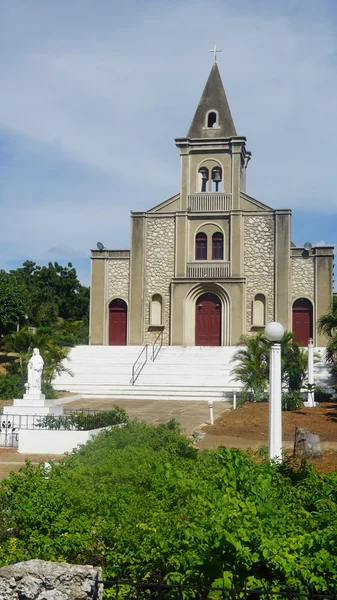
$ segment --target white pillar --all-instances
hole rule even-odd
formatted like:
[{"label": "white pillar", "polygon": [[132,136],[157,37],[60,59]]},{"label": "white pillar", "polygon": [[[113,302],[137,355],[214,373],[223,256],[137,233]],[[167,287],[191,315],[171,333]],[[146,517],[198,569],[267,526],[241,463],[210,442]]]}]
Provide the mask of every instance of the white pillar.
[{"label": "white pillar", "polygon": [[[313,385],[314,383],[314,350],[313,341],[310,337],[308,344],[308,382],[309,386]],[[315,407],[314,395],[314,391],[309,389],[308,393],[307,406],[310,407]]]},{"label": "white pillar", "polygon": [[213,401],[211,400],[209,400],[208,403],[210,415],[210,425],[213,425],[214,423],[213,406]]},{"label": "white pillar", "polygon": [[236,403],[237,405],[236,398],[236,390],[234,390],[233,393],[233,408],[235,411],[236,407]]},{"label": "white pillar", "polygon": [[281,345],[278,343],[273,343],[271,347],[270,354],[269,392],[269,459],[273,459],[277,462],[282,462],[282,430],[281,385]]}]

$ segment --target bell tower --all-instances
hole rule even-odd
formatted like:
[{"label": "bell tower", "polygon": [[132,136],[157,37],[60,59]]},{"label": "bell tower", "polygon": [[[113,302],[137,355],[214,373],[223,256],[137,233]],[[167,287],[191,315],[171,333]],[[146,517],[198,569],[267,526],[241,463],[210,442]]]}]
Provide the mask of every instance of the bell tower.
[{"label": "bell tower", "polygon": [[219,210],[240,209],[240,192],[246,192],[246,168],[251,155],[246,149],[246,138],[237,134],[217,64],[215,59],[186,138],[177,138],[175,142],[180,151],[181,159],[181,177],[180,210],[193,210],[196,203],[201,203],[204,195],[209,197],[208,203],[205,199],[205,206],[217,206]]}]

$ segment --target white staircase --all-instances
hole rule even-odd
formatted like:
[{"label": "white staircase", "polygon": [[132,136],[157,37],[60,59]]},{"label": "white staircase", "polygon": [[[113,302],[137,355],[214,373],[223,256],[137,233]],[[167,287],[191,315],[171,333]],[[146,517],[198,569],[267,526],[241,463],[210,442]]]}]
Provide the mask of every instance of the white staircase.
[{"label": "white staircase", "polygon": [[314,350],[314,381],[315,385],[316,385],[324,390],[334,393],[335,391],[334,386],[334,382],[331,373],[330,367],[325,361],[325,355],[326,349],[323,347],[315,347]]},{"label": "white staircase", "polygon": [[[241,387],[233,378],[230,373],[233,367],[231,360],[236,350],[236,347],[199,347],[163,346],[158,353],[154,362],[151,361],[152,346],[148,348],[148,360],[141,371],[133,386],[131,383],[132,367],[143,348],[139,346],[125,346],[121,347],[105,346],[79,346],[72,349],[64,365],[72,371],[73,377],[67,373],[61,373],[53,382],[55,389],[69,391],[87,396],[135,399],[172,400],[222,400],[229,399],[233,390]],[[227,398],[223,396],[227,389]]]},{"label": "white staircase", "polygon": [[[152,347],[148,346],[148,359],[133,385],[131,384],[132,367],[143,348],[142,346],[77,346],[70,351],[69,358],[63,364],[73,372],[73,377],[66,373],[61,373],[53,382],[55,389],[68,391],[86,396],[120,399],[165,400],[209,400],[218,401],[232,399],[233,391],[241,388],[240,382],[235,381],[231,373],[233,366],[232,359],[238,347],[206,347],[162,346],[153,363],[151,359]],[[325,348],[315,348],[315,355],[320,355],[320,361],[314,364],[314,382],[324,389],[331,388],[332,384],[329,367],[324,360]],[[142,365],[142,359],[138,364],[137,371]],[[144,360],[145,353],[141,356]]]}]

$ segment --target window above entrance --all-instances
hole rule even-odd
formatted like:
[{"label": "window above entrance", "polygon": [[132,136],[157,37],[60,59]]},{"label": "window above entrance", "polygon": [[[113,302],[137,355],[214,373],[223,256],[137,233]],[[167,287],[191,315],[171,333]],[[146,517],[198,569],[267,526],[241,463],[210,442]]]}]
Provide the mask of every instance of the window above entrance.
[{"label": "window above entrance", "polygon": [[206,233],[201,232],[196,235],[195,250],[195,260],[207,260],[207,237]]}]

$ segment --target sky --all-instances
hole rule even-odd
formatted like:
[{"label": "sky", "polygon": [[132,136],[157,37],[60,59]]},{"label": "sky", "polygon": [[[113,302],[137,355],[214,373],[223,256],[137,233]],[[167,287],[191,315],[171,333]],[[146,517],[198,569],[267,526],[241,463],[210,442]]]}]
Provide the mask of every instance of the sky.
[{"label": "sky", "polygon": [[107,248],[130,248],[130,211],[146,210],[179,192],[180,161],[174,138],[186,135],[211,67],[214,56],[209,51],[215,44],[223,50],[218,56],[218,63],[238,135],[247,136],[247,147],[252,153],[247,174],[247,193],[272,207],[293,209],[292,239],[298,246],[309,240],[312,244],[337,245],[337,204],[335,190],[337,125],[337,0],[123,0],[0,0],[0,223],[0,269],[15,269],[28,259],[43,264],[54,260],[64,265],[72,261],[84,285],[90,282],[90,250],[101,240]]}]

